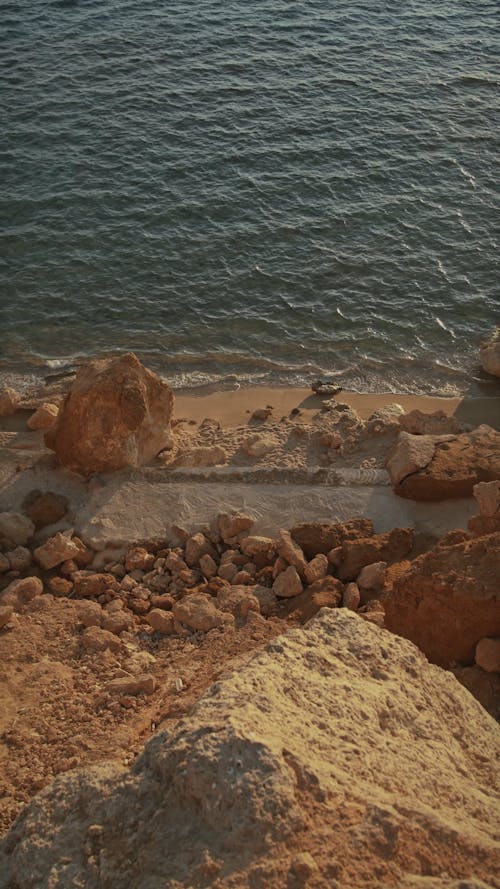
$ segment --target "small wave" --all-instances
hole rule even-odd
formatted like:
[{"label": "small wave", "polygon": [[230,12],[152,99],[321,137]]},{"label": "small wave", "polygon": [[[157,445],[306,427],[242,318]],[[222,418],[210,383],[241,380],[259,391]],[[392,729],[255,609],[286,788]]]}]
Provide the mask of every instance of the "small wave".
[{"label": "small wave", "polygon": [[471,173],[465,168],[455,159],[452,158],[451,161],[452,164],[457,167],[457,168],[465,179],[475,188],[477,184],[476,179],[472,173]]},{"label": "small wave", "polygon": [[434,320],[437,324],[440,327],[451,335],[453,339],[456,339],[456,335],[455,333],[451,328],[444,324],[444,323],[438,316],[434,316]]}]

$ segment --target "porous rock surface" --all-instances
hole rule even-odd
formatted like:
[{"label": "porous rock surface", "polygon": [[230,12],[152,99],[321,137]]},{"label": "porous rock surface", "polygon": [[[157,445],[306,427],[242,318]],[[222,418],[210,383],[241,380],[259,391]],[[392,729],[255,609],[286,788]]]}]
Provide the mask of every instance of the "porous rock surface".
[{"label": "porous rock surface", "polygon": [[93,360],[78,371],[76,379],[59,412],[56,422],[45,434],[45,442],[56,454],[61,464],[72,470],[85,475],[103,471],[110,471],[129,466],[136,467],[148,462],[164,448],[169,439],[171,418],[173,407],[173,394],[169,386],[158,375],[143,367],[133,352],[117,357]]},{"label": "porous rock surface", "polygon": [[462,885],[499,887],[499,846],[496,840],[498,774],[495,755],[495,723],[452,676],[431,665],[412,644],[363,621],[349,612],[324,610],[306,626],[272,642],[243,669],[211,687],[191,713],[171,730],[155,735],[130,771],[113,764],[62,774],[27,807],[0,846],[0,889],[60,889],[71,886],[92,889],[178,889],[189,886],[246,887],[372,887],[405,886],[456,889]]},{"label": "porous rock surface", "polygon": [[392,591],[384,598],[387,628],[413,641],[434,662],[447,667],[453,660],[465,665],[473,663],[475,646],[482,638],[500,636],[500,532],[448,545],[442,542],[430,551],[418,557],[400,577],[395,580]]}]

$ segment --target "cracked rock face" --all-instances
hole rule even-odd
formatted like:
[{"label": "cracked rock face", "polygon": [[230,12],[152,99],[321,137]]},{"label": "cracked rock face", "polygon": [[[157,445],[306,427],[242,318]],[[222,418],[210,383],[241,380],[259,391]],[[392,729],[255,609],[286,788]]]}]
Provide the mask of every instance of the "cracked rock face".
[{"label": "cracked rock face", "polygon": [[473,874],[476,885],[499,885],[490,879],[498,870],[495,734],[495,723],[450,674],[430,665],[412,644],[363,621],[348,611],[323,610],[303,628],[289,632],[255,655],[244,669],[213,685],[186,719],[152,738],[130,772],[114,764],[65,773],[33,800],[0,845],[0,888],[10,889],[62,889],[69,886],[90,889],[175,889],[192,886],[275,889],[291,886],[345,887],[427,886],[428,876],[437,878],[440,889],[455,889]]},{"label": "cracked rock face", "polygon": [[500,479],[500,433],[486,425],[480,425],[470,433],[437,436],[425,435],[412,435],[402,431],[387,461],[387,467],[397,495],[417,501],[435,501],[472,496],[474,486],[480,482],[487,482]]}]

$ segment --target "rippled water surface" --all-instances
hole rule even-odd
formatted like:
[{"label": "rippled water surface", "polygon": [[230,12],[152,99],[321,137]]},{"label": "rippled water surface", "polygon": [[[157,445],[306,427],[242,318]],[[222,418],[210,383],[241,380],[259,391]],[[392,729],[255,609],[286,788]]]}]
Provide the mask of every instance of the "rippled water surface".
[{"label": "rippled water surface", "polygon": [[353,388],[452,392],[465,390],[476,371],[478,345],[500,317],[498,194],[500,145],[498,137],[500,64],[498,6],[488,0],[409,0],[405,3],[268,0],[155,0],[33,0],[29,3],[0,1],[1,180],[0,291],[2,369],[26,372],[74,356],[132,349],[179,385],[218,380],[297,382],[326,370]]}]

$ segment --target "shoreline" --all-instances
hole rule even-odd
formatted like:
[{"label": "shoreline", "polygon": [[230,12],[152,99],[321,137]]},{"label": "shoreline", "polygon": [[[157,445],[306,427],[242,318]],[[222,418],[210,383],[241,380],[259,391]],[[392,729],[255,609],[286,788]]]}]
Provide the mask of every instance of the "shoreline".
[{"label": "shoreline", "polygon": [[[254,410],[272,405],[274,418],[278,420],[282,416],[289,416],[291,411],[296,408],[301,412],[297,419],[308,419],[320,410],[326,400],[315,395],[308,387],[262,387],[258,386],[229,391],[219,391],[208,394],[203,393],[175,392],[174,418],[192,420],[201,423],[206,417],[218,420],[222,426],[230,428],[247,424]],[[476,426],[485,423],[500,430],[500,399],[489,397],[447,397],[385,393],[360,393],[349,391],[342,391],[335,400],[339,403],[346,403],[356,411],[362,419],[366,419],[374,412],[389,404],[399,403],[406,412],[416,409],[426,413],[442,410],[449,416],[454,416],[462,422]]]}]

